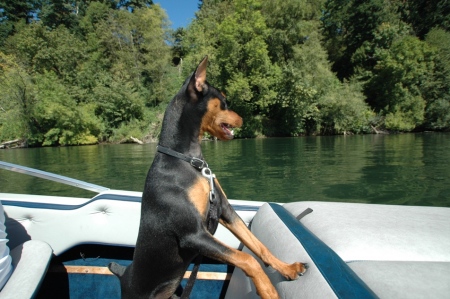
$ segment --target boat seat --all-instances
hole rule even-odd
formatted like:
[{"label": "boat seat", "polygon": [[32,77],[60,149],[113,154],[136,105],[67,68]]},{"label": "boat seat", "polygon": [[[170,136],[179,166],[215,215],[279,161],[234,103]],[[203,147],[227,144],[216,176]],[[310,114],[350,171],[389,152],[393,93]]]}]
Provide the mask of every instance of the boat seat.
[{"label": "boat seat", "polygon": [[294,202],[283,206],[295,216],[307,208],[311,208],[315,211],[302,219],[301,223],[339,255],[360,278],[381,298],[447,298],[450,293],[450,284],[448,278],[450,274],[450,208],[441,207],[409,206],[327,202]]},{"label": "boat seat", "polygon": [[[19,244],[31,239],[43,240],[51,246],[56,257],[76,245],[93,243],[106,245],[135,247],[139,227],[141,200],[141,193],[137,192],[114,190],[110,190],[96,195],[93,199],[32,195],[0,193],[0,198],[6,214],[6,228],[9,238],[9,247],[13,248]],[[240,246],[240,241],[229,231],[220,224],[214,236],[235,249]],[[239,201],[240,216],[247,224],[251,221],[257,208],[250,202]],[[68,235],[68,238],[62,238],[63,235]]]},{"label": "boat seat", "polygon": [[[450,287],[448,280],[450,273],[450,208],[372,205],[345,203],[313,202],[297,202],[283,205],[269,204],[263,205],[255,216],[251,225],[252,232],[281,260],[291,263],[296,261],[307,262],[310,267],[305,275],[294,281],[287,281],[271,267],[262,266],[282,298],[448,298]],[[225,298],[258,298],[254,286],[241,270],[236,268],[233,274]],[[294,218],[308,208],[312,208],[313,212],[299,221]],[[339,277],[346,278],[339,283]],[[243,251],[250,252],[245,246]]]},{"label": "boat seat", "polygon": [[1,299],[9,299],[34,298],[38,291],[47,271],[52,255],[52,248],[46,243],[39,240],[31,240],[15,247],[10,253],[12,259],[13,273],[1,291],[0,296]]}]

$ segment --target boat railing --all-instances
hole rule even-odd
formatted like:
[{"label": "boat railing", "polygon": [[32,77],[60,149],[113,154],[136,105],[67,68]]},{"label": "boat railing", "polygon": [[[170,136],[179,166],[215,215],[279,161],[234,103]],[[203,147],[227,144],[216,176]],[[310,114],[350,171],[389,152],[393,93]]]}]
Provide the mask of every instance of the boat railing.
[{"label": "boat railing", "polygon": [[68,177],[48,172],[19,165],[2,161],[0,161],[0,169],[3,169],[36,177],[57,182],[68,185],[87,190],[100,193],[111,189],[106,187],[105,187],[86,182]]}]

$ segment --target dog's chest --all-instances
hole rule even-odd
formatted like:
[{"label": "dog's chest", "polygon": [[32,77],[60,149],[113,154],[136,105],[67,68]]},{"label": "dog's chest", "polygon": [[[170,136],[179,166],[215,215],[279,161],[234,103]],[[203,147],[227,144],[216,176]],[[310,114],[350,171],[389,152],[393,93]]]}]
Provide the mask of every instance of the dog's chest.
[{"label": "dog's chest", "polygon": [[198,177],[188,191],[188,197],[191,202],[195,207],[201,216],[208,229],[209,233],[214,233],[217,228],[218,223],[221,213],[221,207],[220,203],[222,194],[220,188],[216,188],[215,185],[212,193],[211,187],[207,179],[203,177]]}]

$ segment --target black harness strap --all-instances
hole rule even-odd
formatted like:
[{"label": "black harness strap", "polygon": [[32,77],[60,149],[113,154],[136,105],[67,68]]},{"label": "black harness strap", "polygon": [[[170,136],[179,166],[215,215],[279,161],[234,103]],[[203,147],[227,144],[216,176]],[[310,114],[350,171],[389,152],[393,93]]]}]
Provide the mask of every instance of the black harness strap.
[{"label": "black harness strap", "polygon": [[[187,283],[180,298],[181,299],[188,299],[195,283],[200,265],[203,257],[202,255],[198,255],[195,260],[193,269],[190,275]],[[214,200],[210,205],[210,207],[207,226],[208,230],[211,234],[214,234],[217,228],[219,220],[219,216],[217,212],[218,210],[218,200]]]},{"label": "black harness strap", "polygon": [[[198,255],[195,260],[193,269],[190,275],[187,283],[180,298],[181,299],[189,299],[190,294],[195,283],[200,265],[203,257],[202,255]],[[208,231],[212,234],[214,234],[217,228],[219,222],[218,207],[219,201],[215,198],[210,204],[210,208],[209,212],[207,225]]]},{"label": "black harness strap", "polygon": [[219,221],[219,199],[218,201],[215,197],[211,203],[210,201],[210,206],[208,218],[208,222],[207,226],[208,230],[211,234],[214,234],[217,228]]},{"label": "black harness strap", "polygon": [[186,285],[184,289],[180,298],[181,299],[189,299],[190,294],[195,283],[200,265],[203,257],[202,255],[198,255],[195,260],[195,263],[193,269]]}]

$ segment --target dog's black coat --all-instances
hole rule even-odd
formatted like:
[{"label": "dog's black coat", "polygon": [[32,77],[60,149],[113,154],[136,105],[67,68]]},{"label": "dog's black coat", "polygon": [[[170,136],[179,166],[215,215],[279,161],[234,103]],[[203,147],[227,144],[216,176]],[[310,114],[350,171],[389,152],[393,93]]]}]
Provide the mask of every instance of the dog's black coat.
[{"label": "dog's black coat", "polygon": [[[126,268],[114,263],[110,264],[110,270],[119,277],[121,284],[122,298],[170,298],[176,290],[187,268],[194,258],[199,255],[242,266],[253,265],[244,271],[258,277],[253,278],[257,288],[273,297],[276,292],[270,282],[254,259],[247,255],[230,248],[219,242],[212,235],[217,227],[217,222],[208,233],[207,225],[210,206],[208,195],[209,184],[198,169],[181,159],[158,152],[148,173],[142,199],[140,227],[132,264]],[[231,127],[241,127],[242,119],[235,113],[228,110],[224,95],[206,82],[206,57],[199,65],[197,69],[186,81],[178,93],[168,105],[163,121],[159,144],[185,155],[203,159],[199,140],[205,131],[221,139],[232,139]],[[218,202],[216,212],[222,223],[241,239],[254,238],[249,231],[240,236],[240,231],[247,229],[232,208],[216,180],[215,198]],[[264,246],[252,239],[250,246],[268,264],[272,264],[272,256]],[[282,275],[293,277],[302,272],[300,266],[295,266],[295,274]],[[278,270],[288,264],[274,267]]]}]

